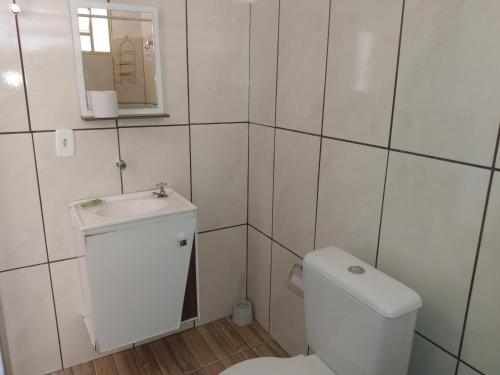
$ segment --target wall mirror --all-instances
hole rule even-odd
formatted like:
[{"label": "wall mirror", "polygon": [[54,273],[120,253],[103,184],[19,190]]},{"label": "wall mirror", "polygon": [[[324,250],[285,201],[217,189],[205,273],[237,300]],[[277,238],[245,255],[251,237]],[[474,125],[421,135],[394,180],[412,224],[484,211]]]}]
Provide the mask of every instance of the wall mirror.
[{"label": "wall mirror", "polygon": [[82,118],[92,118],[93,114],[89,91],[116,91],[119,116],[150,115],[159,115],[164,114],[158,26],[158,10],[154,7],[148,6],[75,0],[71,0],[70,5],[81,110]]}]

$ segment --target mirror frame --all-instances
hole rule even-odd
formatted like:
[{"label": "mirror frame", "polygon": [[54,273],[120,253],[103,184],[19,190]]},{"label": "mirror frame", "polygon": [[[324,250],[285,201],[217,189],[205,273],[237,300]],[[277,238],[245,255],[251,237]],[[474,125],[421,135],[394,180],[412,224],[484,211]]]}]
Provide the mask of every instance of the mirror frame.
[{"label": "mirror frame", "polygon": [[159,115],[164,114],[164,103],[161,66],[161,57],[159,35],[158,10],[157,7],[132,4],[119,4],[104,2],[80,0],[70,0],[70,7],[74,50],[75,54],[76,64],[77,81],[79,93],[81,113],[82,117],[93,117],[92,113],[87,107],[87,93],[85,87],[83,64],[83,60],[81,48],[77,8],[97,8],[113,10],[148,12],[152,14],[154,44],[155,52],[154,61],[155,59],[155,77],[156,95],[158,104],[156,108],[132,108],[118,109],[119,116],[148,115]]}]

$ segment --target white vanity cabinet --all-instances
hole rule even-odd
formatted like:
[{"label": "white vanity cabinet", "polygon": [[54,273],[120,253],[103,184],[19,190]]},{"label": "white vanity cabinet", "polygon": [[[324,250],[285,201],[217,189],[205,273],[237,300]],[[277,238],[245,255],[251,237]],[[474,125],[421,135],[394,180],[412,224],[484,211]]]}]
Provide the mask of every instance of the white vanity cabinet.
[{"label": "white vanity cabinet", "polygon": [[96,350],[103,352],[179,329],[182,318],[189,269],[198,269],[191,264],[196,257],[196,207],[172,190],[167,198],[156,198],[149,192],[139,193],[103,198],[101,203],[94,207],[83,208],[80,201],[73,203],[70,209],[75,235],[78,243],[80,271],[84,304],[84,320]]}]

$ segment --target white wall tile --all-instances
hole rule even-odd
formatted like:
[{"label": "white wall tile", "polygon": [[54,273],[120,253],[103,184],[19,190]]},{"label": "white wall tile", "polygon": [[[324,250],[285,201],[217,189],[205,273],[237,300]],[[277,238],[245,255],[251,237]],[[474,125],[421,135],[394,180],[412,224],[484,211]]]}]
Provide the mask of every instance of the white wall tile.
[{"label": "white wall tile", "polygon": [[73,237],[68,208],[70,203],[76,200],[102,196],[118,194],[121,192],[120,175],[115,163],[118,157],[117,136],[116,130],[90,130],[75,132],[76,153],[74,157],[62,158],[56,156],[54,137],[54,132],[35,134],[35,148],[38,166],[39,176],[49,255],[50,260],[54,260],[72,257],[76,255],[73,242]]},{"label": "white wall tile", "polygon": [[83,305],[78,260],[74,259],[50,264],[51,269],[54,293],[55,303],[58,315],[58,321],[64,367],[70,367],[80,363],[86,362],[98,357],[98,353],[93,348],[85,325],[83,319]]},{"label": "white wall tile", "polygon": [[274,150],[274,129],[262,126],[250,124],[249,138],[249,196],[248,219],[251,224],[268,235],[271,235],[272,225],[273,176]]},{"label": "white wall tile", "polygon": [[235,122],[248,120],[248,86],[249,64],[249,21],[250,12],[249,5],[242,2],[219,0],[188,0],[188,28],[190,100],[191,122]]},{"label": "white wall tile", "polygon": [[120,139],[121,157],[127,163],[127,167],[123,172],[123,186],[125,192],[131,192],[152,189],[159,182],[165,182],[186,198],[190,200],[190,166],[189,143],[189,128],[185,126],[174,126],[170,127],[157,127],[120,129]]},{"label": "white wall tile", "polygon": [[272,248],[271,294],[271,305],[270,332],[272,336],[290,355],[307,354],[307,345],[305,339],[305,328],[304,305],[303,297],[290,288],[288,281],[289,274],[295,264],[301,264],[301,259],[297,257],[273,241]]},{"label": "white wall tile", "polygon": [[343,0],[332,2],[331,16],[332,30],[330,39],[325,107],[324,134],[331,136],[386,146],[388,142],[391,117],[402,6],[402,0]]},{"label": "white wall tile", "polygon": [[278,84],[277,113],[277,126],[320,134],[321,129],[323,98],[325,79],[327,42],[328,36],[329,0],[319,0],[312,2],[300,0],[288,0],[280,3],[279,41]]},{"label": "white wall tile", "polygon": [[193,201],[199,208],[198,215],[199,231],[203,231],[241,224],[246,222],[247,212],[247,193],[248,143],[247,139],[248,133],[247,124],[219,124],[217,125],[204,125],[192,126],[191,130],[192,138],[192,167]]},{"label": "white wall tile", "polygon": [[498,321],[500,314],[500,275],[497,268],[500,263],[499,249],[500,245],[500,233],[498,229],[500,225],[500,172],[495,172],[490,198],[476,273],[466,329],[462,354],[463,359],[483,372],[491,375],[500,369],[499,347],[500,339],[500,328]]},{"label": "white wall tile", "polygon": [[246,272],[246,225],[205,233],[199,235],[199,284],[200,318],[195,324],[199,325],[231,315],[234,303],[244,296]]},{"label": "white wall tile", "polygon": [[325,139],[322,146],[316,239],[316,248],[328,246],[336,246],[341,248],[370,264],[375,264],[385,172],[387,157],[387,151],[381,149]]},{"label": "white wall tile", "polygon": [[0,259],[0,270],[4,270],[47,262],[45,244],[35,168],[31,135],[27,134],[17,134],[15,135],[0,135],[0,169],[1,173],[0,194],[0,236],[1,240]]},{"label": "white wall tile", "polygon": [[20,375],[44,374],[60,369],[61,365],[55,315],[52,297],[48,267],[46,264],[7,272],[0,274],[0,286],[1,314],[6,332],[6,339],[1,344],[7,344],[3,351],[9,353],[13,374]]},{"label": "white wall tile", "polygon": [[417,324],[417,330],[452,353],[457,353],[460,339],[480,227],[489,174],[486,170],[399,153],[391,153],[389,164],[379,255],[379,268],[416,290],[423,297],[423,306],[419,313]]},{"label": "white wall tile", "polygon": [[[411,0],[406,2],[393,132],[393,146],[407,150],[475,163],[490,165],[497,133],[500,114],[500,72],[498,40],[500,36],[500,2],[493,0],[482,1],[480,7],[476,2],[451,0],[435,1]],[[426,27],[421,27],[424,19]]]},{"label": "white wall tile", "polygon": [[23,15],[19,19],[20,37],[23,50],[23,58],[26,77],[28,99],[30,108],[31,127],[36,130],[63,128],[82,128],[106,126],[110,127],[114,126],[114,121],[94,121],[90,123],[81,120],[79,97],[77,85],[76,70],[69,7],[69,3],[65,0],[21,0],[17,1],[23,10]]},{"label": "white wall tile", "polygon": [[250,121],[266,125],[274,125],[275,118],[276,79],[277,57],[278,21],[279,0],[256,1],[251,4],[250,58],[250,78],[249,115]]},{"label": "white wall tile", "polygon": [[451,375],[455,374],[456,360],[451,356],[419,335],[415,334],[414,338],[412,356],[410,362],[408,375]]},{"label": "white wall tile", "polygon": [[[134,125],[181,124],[186,124],[188,120],[187,60],[186,51],[186,0],[148,0],[147,4],[158,8],[160,22],[159,24],[162,73],[162,78],[165,112],[169,114],[170,118],[152,119],[119,120],[120,126]],[[127,3],[143,5],[146,4],[140,0],[111,0],[112,3]]]},{"label": "white wall tile", "polygon": [[254,317],[265,329],[269,330],[269,306],[270,288],[271,266],[271,247],[272,241],[261,233],[249,226],[248,229],[248,274],[247,278],[248,282],[248,298],[253,304]]},{"label": "white wall tile", "polygon": [[2,57],[0,60],[0,112],[2,115],[2,121],[0,125],[0,132],[26,131],[29,129],[27,115],[23,81],[15,19],[10,12],[6,11],[13,2],[10,0],[0,0],[0,7],[5,10],[0,14],[0,53]]},{"label": "white wall tile", "polygon": [[465,365],[462,363],[460,363],[458,370],[458,375],[479,375],[481,374],[477,372],[466,365]]},{"label": "white wall tile", "polygon": [[83,320],[83,305],[78,262],[77,258],[63,261],[50,264],[54,293],[54,297],[58,320],[58,325],[61,344],[61,349],[65,368],[69,367],[101,357],[117,351],[132,347],[131,345],[110,352],[99,354],[94,350],[90,341],[89,335]]},{"label": "white wall tile", "polygon": [[273,238],[280,243],[302,256],[314,249],[314,235],[319,157],[320,137],[306,135],[282,130],[278,130],[276,136],[276,149],[274,199],[274,211],[273,216],[274,229]]}]

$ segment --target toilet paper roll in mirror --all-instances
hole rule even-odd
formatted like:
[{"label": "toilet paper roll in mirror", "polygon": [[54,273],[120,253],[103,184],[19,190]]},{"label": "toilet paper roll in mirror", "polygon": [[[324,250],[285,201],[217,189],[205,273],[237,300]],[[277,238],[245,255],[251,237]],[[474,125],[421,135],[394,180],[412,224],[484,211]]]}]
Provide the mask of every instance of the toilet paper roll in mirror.
[{"label": "toilet paper roll in mirror", "polygon": [[111,118],[118,117],[118,108],[117,91],[87,91],[88,106],[92,113],[95,118]]},{"label": "toilet paper roll in mirror", "polygon": [[302,266],[298,264],[295,264],[290,272],[288,280],[288,282],[290,289],[291,290],[298,295],[302,297],[303,295],[303,283]]}]

